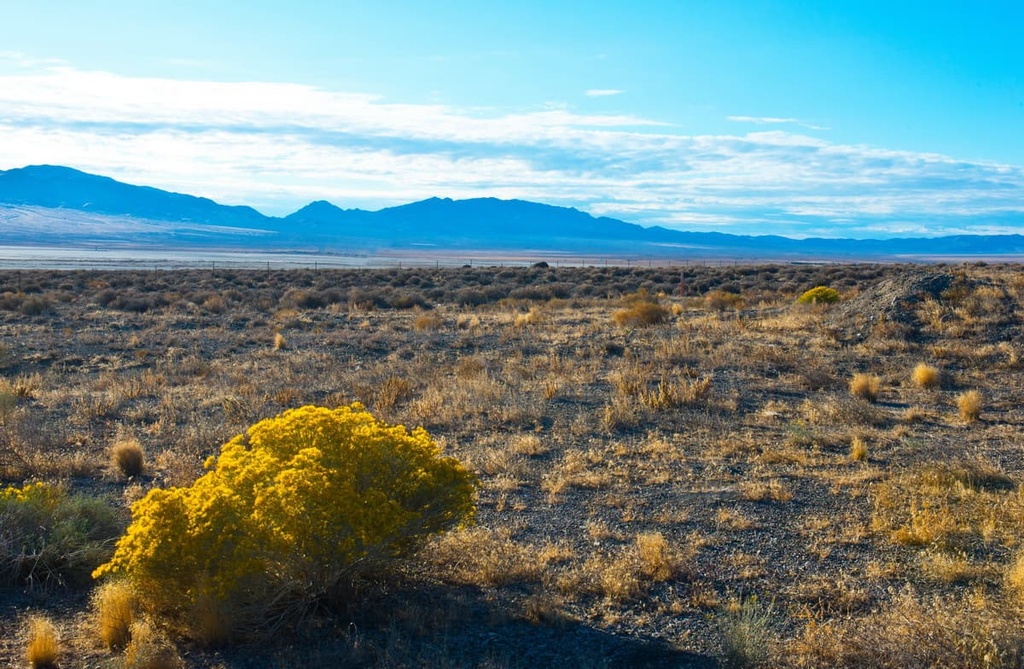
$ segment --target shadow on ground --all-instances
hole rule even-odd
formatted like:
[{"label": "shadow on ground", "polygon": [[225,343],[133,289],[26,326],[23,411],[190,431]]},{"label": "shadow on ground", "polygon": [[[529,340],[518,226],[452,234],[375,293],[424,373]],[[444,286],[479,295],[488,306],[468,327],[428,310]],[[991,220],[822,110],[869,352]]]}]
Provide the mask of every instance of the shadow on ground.
[{"label": "shadow on ground", "polygon": [[610,633],[554,613],[535,623],[518,613],[524,607],[513,601],[497,599],[476,588],[432,584],[364,594],[336,614],[315,616],[303,630],[280,635],[273,644],[244,644],[216,653],[189,652],[189,666],[240,669],[262,669],[272,667],[329,667],[390,668],[421,667],[520,669],[538,667],[651,669],[658,668],[712,668],[720,666],[713,658],[684,651],[663,640]]}]

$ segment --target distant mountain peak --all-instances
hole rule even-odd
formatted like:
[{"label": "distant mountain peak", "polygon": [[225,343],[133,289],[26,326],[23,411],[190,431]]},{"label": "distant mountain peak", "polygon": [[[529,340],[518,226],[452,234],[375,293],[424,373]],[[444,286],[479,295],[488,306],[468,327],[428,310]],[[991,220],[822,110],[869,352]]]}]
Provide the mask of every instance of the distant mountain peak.
[{"label": "distant mountain peak", "polygon": [[207,198],[170,192],[151,187],[126,184],[109,177],[87,173],[70,167],[50,165],[34,165],[0,172],[0,203],[74,209],[113,215],[120,215],[166,221],[187,221],[242,226],[260,225],[269,219],[250,207],[221,205]]},{"label": "distant mountain peak", "polygon": [[316,200],[285,218],[268,217],[249,207],[221,205],[210,199],[129,184],[59,165],[34,165],[0,172],[0,244],[66,244],[172,245],[342,251],[388,247],[450,249],[543,250],[574,254],[593,253],[624,256],[684,257],[688,255],[775,258],[797,257],[876,258],[930,254],[947,257],[993,254],[1024,254],[1024,238],[1018,235],[949,237],[930,239],[863,240],[823,239],[796,240],[777,236],[738,236],[720,232],[698,233],[642,226],[607,217],[596,217],[577,209],[522,200],[487,197],[456,200],[442,196],[374,211],[341,208],[324,200]]}]

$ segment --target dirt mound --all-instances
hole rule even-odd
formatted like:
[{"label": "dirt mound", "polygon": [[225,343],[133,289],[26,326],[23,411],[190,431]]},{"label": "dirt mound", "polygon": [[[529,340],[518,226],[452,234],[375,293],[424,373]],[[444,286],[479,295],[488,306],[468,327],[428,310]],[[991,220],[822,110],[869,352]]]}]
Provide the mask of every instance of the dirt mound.
[{"label": "dirt mound", "polygon": [[844,331],[855,340],[863,340],[869,335],[872,327],[878,324],[893,324],[901,329],[906,337],[913,338],[920,334],[921,322],[917,312],[920,304],[929,299],[941,300],[951,289],[970,288],[969,279],[949,273],[924,270],[910,270],[884,280],[860,293],[850,300],[844,300],[831,309],[827,318],[827,325],[831,328]]}]

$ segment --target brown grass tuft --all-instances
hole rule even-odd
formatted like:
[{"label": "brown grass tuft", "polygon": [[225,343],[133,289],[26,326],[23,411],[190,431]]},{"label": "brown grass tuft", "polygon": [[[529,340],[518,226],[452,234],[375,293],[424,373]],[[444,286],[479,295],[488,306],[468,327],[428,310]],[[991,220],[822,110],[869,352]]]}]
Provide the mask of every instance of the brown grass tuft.
[{"label": "brown grass tuft", "polygon": [[129,437],[120,439],[113,444],[110,451],[111,464],[114,471],[126,479],[137,478],[143,474],[145,458],[143,448],[137,439]]},{"label": "brown grass tuft", "polygon": [[668,309],[654,302],[639,301],[629,307],[616,312],[613,316],[614,323],[621,327],[646,327],[660,324],[666,321],[670,313]]},{"label": "brown grass tuft", "polygon": [[444,320],[439,314],[433,313],[426,313],[416,317],[414,321],[414,328],[418,331],[434,331],[440,329],[444,324]]},{"label": "brown grass tuft", "polygon": [[941,382],[941,373],[938,368],[920,362],[914,369],[912,373],[912,380],[915,386],[924,389],[933,389],[939,387]]},{"label": "brown grass tuft", "polygon": [[1018,551],[1013,561],[1008,567],[1005,574],[1005,584],[1012,598],[1019,606],[1024,603],[1024,551]]},{"label": "brown grass tuft", "polygon": [[100,639],[109,650],[123,650],[131,640],[131,628],[137,617],[138,601],[134,591],[126,581],[113,581],[100,586],[93,595],[92,601],[97,629]]},{"label": "brown grass tuft", "polygon": [[186,665],[165,635],[157,631],[149,623],[140,620],[132,624],[131,631],[131,641],[125,649],[122,665],[123,669],[181,669]]},{"label": "brown grass tuft", "polygon": [[849,384],[849,390],[852,395],[874,403],[877,400],[880,390],[881,381],[879,377],[874,375],[863,373],[858,373],[854,375]]},{"label": "brown grass tuft", "polygon": [[980,419],[983,402],[983,397],[979,390],[970,390],[958,395],[956,400],[958,409],[959,417],[965,422],[974,422]]},{"label": "brown grass tuft", "polygon": [[923,597],[907,589],[892,602],[867,616],[819,621],[811,619],[802,636],[789,643],[786,649],[787,667],[832,667],[838,669],[851,669],[863,667],[895,668],[914,667],[942,667],[950,669],[974,669],[980,667],[1019,667],[1024,659],[1024,640],[1018,619],[981,595],[974,593],[953,598]]},{"label": "brown grass tuft", "polygon": [[793,492],[779,480],[765,481],[753,481],[745,482],[739,486],[739,494],[741,498],[747,501],[758,502],[766,502],[770,501],[781,502],[787,502],[792,500],[793,496]]},{"label": "brown grass tuft", "polygon": [[868,447],[866,441],[860,437],[855,437],[851,440],[850,453],[850,459],[857,462],[866,462],[868,459]]},{"label": "brown grass tuft", "polygon": [[288,347],[287,341],[281,332],[276,332],[273,341],[273,350],[277,351],[286,350]]},{"label": "brown grass tuft", "polygon": [[671,548],[661,532],[645,532],[637,535],[635,542],[641,573],[647,578],[655,582],[660,582],[668,580],[676,576],[680,570],[680,558]]},{"label": "brown grass tuft", "polygon": [[53,622],[44,616],[33,616],[28,619],[27,626],[27,633],[26,658],[30,667],[34,669],[51,669],[56,668],[60,653],[59,635]]}]

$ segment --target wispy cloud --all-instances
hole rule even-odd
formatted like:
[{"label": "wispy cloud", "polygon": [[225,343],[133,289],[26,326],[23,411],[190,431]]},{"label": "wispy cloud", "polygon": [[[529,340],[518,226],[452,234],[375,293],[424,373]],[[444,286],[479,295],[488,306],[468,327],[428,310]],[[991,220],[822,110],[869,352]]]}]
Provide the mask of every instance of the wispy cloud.
[{"label": "wispy cloud", "polygon": [[827,130],[830,128],[808,122],[800,119],[787,117],[770,117],[748,116],[727,116],[726,120],[734,122],[761,125],[791,124],[808,129],[815,130]]},{"label": "wispy cloud", "polygon": [[757,234],[884,236],[918,229],[932,234],[968,230],[1024,228],[1024,170],[1019,166],[957,160],[951,157],[829,142],[822,138],[785,130],[790,119],[762,123],[764,130],[744,134],[686,135],[673,126],[639,116],[586,114],[555,106],[533,110],[466,109],[440,104],[402,104],[372,94],[332,91],[303,85],[260,82],[228,83],[141,78],[52,66],[0,76],[0,169],[43,163],[65,164],[121,179],[255,206],[269,213],[286,214],[313,199],[326,198],[342,206],[376,208],[432,196],[521,198],[571,206],[640,223],[698,230],[714,229]]},{"label": "wispy cloud", "polygon": [[621,95],[625,91],[616,89],[590,89],[585,92],[586,97],[604,97]]}]

